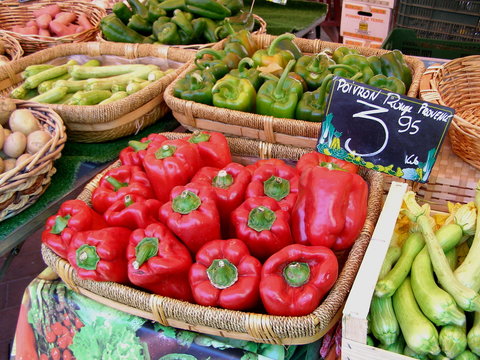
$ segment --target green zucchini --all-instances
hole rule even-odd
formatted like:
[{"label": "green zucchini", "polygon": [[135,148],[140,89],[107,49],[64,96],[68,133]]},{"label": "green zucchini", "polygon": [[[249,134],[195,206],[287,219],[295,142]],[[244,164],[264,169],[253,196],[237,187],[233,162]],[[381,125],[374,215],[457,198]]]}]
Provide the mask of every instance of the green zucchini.
[{"label": "green zucchini", "polygon": [[[422,311],[428,319],[438,326],[450,324],[464,325],[466,320],[465,315],[458,307],[454,299],[450,294],[439,287],[435,281],[432,266],[427,248],[425,247],[416,257],[412,265],[411,274],[411,285],[417,302]],[[444,251],[451,251],[458,243],[462,237],[462,230],[457,224],[449,224],[443,226],[436,232],[436,236]]]},{"label": "green zucchini", "polygon": [[441,353],[437,355],[430,355],[429,353],[428,357],[429,359],[434,360],[449,360],[451,359],[446,356],[443,354]]},{"label": "green zucchini", "polygon": [[101,66],[101,61],[96,59],[91,59],[86,62],[80,65],[83,66]]},{"label": "green zucchini", "polygon": [[128,93],[124,91],[117,91],[119,92],[112,93],[112,95],[108,98],[100,102],[99,105],[109,104],[113,102],[124,98],[128,96]]},{"label": "green zucchini", "polygon": [[411,358],[423,360],[427,360],[428,358],[429,357],[425,354],[419,354],[412,350],[410,347],[406,346],[405,347],[403,353],[403,355],[407,356]]},{"label": "green zucchini", "polygon": [[370,308],[370,327],[373,334],[382,344],[389,345],[395,343],[398,337],[400,330],[393,308],[391,297],[384,297],[380,298],[376,296],[373,296]]},{"label": "green zucchini", "polygon": [[[125,74],[136,72],[138,70],[150,69],[148,72],[155,70],[158,67],[155,65],[133,64],[126,64],[122,65],[117,65],[95,66],[73,66],[70,71],[70,75],[75,79],[81,80],[82,79],[101,78],[105,78]],[[148,76],[148,74],[144,76]]]},{"label": "green zucchini", "polygon": [[375,344],[373,338],[371,336],[367,335],[366,344],[370,346],[375,346]]},{"label": "green zucchini", "polygon": [[441,352],[438,342],[438,333],[435,327],[423,314],[417,304],[411,286],[410,279],[408,276],[397,290],[393,296],[393,307],[399,324],[406,343],[412,350],[419,354],[430,354],[435,355]]},{"label": "green zucchini", "polygon": [[114,92],[126,92],[126,87],[128,83],[116,83],[111,86],[111,91]]},{"label": "green zucchini", "polygon": [[480,312],[475,312],[474,315],[473,325],[472,326],[468,332],[467,337],[467,341],[469,349],[475,354],[480,356]]},{"label": "green zucchini", "polygon": [[158,80],[166,75],[165,72],[162,71],[158,69],[153,71],[148,74],[147,80],[152,81]]},{"label": "green zucchini", "polygon": [[43,71],[35,75],[33,75],[27,78],[24,83],[24,87],[27,89],[37,88],[40,83],[44,81],[53,79],[63,75],[67,73],[70,65],[64,64],[66,65],[59,65]]},{"label": "green zucchini", "polygon": [[375,295],[381,297],[387,297],[392,296],[408,275],[410,271],[412,263],[415,258],[425,245],[422,233],[416,232],[410,235],[406,240],[402,248],[402,252],[399,259],[394,266],[385,277],[378,281],[375,288]]},{"label": "green zucchini", "polygon": [[55,103],[58,104],[68,104],[68,103],[72,97],[73,97],[74,93],[67,93],[64,97],[57,102]]},{"label": "green zucchini", "polygon": [[475,354],[468,350],[465,350],[465,351],[456,357],[455,360],[474,360],[478,359],[478,358]]},{"label": "green zucchini", "polygon": [[79,91],[73,95],[68,104],[75,105],[95,105],[108,98],[113,94],[107,90],[91,90],[89,91]]},{"label": "green zucchini", "polygon": [[13,89],[10,93],[10,97],[14,99],[17,99],[22,100],[26,99],[29,89],[26,89],[24,85],[22,84],[17,87]]},{"label": "green zucchini", "polygon": [[382,265],[378,279],[379,280],[384,278],[392,268],[393,266],[398,260],[401,255],[402,249],[398,246],[390,246],[387,251],[385,258],[382,264]]},{"label": "green zucchini", "polygon": [[126,87],[126,92],[130,95],[141,90],[147,86],[151,84],[151,83],[152,82],[144,80],[146,81],[130,81]]},{"label": "green zucchini", "polygon": [[85,80],[87,83],[85,90],[112,90],[112,87],[117,84],[125,86],[125,91],[128,84],[132,79],[136,79],[144,81],[148,76],[151,70],[147,68],[143,68],[139,70],[132,73],[125,74],[103,78],[93,78]]},{"label": "green zucchini", "polygon": [[467,346],[467,338],[465,326],[450,325],[446,325],[441,328],[439,334],[439,343],[443,353],[450,358],[454,358],[459,355],[466,350]]},{"label": "green zucchini", "polygon": [[67,93],[68,89],[65,87],[56,87],[49,90],[44,93],[37,96],[31,99],[31,101],[42,103],[47,103],[52,104],[56,103],[62,99]]},{"label": "green zucchini", "polygon": [[85,90],[88,84],[87,80],[74,80],[68,79],[70,80],[59,80],[54,83],[54,87],[67,87],[69,93],[76,93],[74,92]]},{"label": "green zucchini", "polygon": [[50,69],[54,67],[54,65],[48,64],[36,64],[28,66],[25,69],[22,73],[22,77],[26,79],[27,78],[29,77],[37,74],[48,69]]},{"label": "green zucchini", "polygon": [[66,73],[54,79],[44,81],[38,85],[37,89],[40,94],[41,94],[55,87],[56,82],[60,80],[65,80],[69,78],[70,77],[68,73]]},{"label": "green zucchini", "polygon": [[398,337],[396,342],[390,345],[379,344],[378,347],[385,350],[396,353],[400,354],[404,354],[403,353],[405,346],[405,341],[401,333],[400,333]]},{"label": "green zucchini", "polygon": [[453,272],[456,268],[457,262],[457,250],[458,249],[454,248],[446,252],[445,253],[446,257],[450,267],[452,270]]}]

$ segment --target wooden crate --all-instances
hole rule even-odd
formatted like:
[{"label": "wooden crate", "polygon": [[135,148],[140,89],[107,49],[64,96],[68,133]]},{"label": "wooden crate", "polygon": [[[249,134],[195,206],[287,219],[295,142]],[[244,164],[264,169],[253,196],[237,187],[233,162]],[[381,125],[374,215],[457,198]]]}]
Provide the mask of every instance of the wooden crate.
[{"label": "wooden crate", "polygon": [[412,358],[366,345],[367,331],[367,319],[374,290],[380,270],[392,237],[399,212],[403,201],[403,197],[408,188],[407,183],[393,181],[389,191],[370,242],[343,310],[342,327],[342,359],[355,360],[403,360]]}]

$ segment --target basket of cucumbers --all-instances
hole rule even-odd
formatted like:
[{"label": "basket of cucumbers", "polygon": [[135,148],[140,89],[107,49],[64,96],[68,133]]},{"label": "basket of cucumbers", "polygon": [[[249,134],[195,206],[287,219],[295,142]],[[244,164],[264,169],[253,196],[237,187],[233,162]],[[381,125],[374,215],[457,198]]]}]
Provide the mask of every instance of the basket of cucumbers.
[{"label": "basket of cucumbers", "polygon": [[163,99],[163,92],[166,87],[179,73],[185,64],[193,55],[193,51],[152,44],[132,44],[105,42],[88,42],[90,43],[62,44],[33,54],[7,65],[8,71],[0,75],[0,92],[3,96],[45,104],[57,112],[63,118],[70,140],[82,142],[101,142],[132,134],[155,122],[169,111]]}]

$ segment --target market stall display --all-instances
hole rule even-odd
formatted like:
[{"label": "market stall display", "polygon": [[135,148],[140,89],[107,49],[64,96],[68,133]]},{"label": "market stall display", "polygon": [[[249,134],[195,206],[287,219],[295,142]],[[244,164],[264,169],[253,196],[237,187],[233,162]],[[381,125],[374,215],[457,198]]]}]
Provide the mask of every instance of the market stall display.
[{"label": "market stall display", "polygon": [[[166,87],[180,72],[185,63],[191,58],[193,52],[187,50],[158,45],[144,44],[132,44],[105,42],[84,42],[76,44],[64,44],[55,46],[25,57],[5,65],[5,72],[0,75],[2,81],[1,90],[2,94],[10,96],[13,89],[29,86],[33,88],[39,85],[42,80],[46,80],[42,74],[50,75],[46,72],[42,72],[36,75],[32,86],[29,79],[23,80],[22,75],[29,66],[36,65],[63,65],[45,71],[52,72],[61,71],[57,75],[61,77],[68,73],[67,61],[77,61],[80,65],[90,60],[94,60],[106,65],[124,65],[123,69],[127,71],[142,64],[147,66],[147,70],[154,67],[165,72],[169,69],[175,69],[164,76],[160,77],[161,73],[152,74],[155,80],[135,93],[114,102],[95,105],[48,104],[48,106],[59,114],[64,120],[70,140],[85,142],[100,142],[114,139],[135,133],[158,120],[170,110],[163,100],[163,92]],[[98,66],[88,67],[72,67],[72,71],[92,73],[102,73],[102,68]],[[112,85],[109,80],[102,80],[98,79],[91,82]],[[70,91],[68,87],[63,88],[57,88],[53,90],[56,94],[59,90]],[[63,84],[72,85],[70,81],[65,79]],[[146,79],[150,71],[141,75]],[[124,80],[131,80],[129,75],[124,76]],[[92,98],[99,100],[98,95]],[[103,90],[101,94],[109,94]],[[83,74],[84,79],[89,74]],[[93,95],[100,94],[96,91]]]},{"label": "market stall display", "polygon": [[23,50],[20,44],[15,38],[8,34],[0,30],[0,65],[7,62],[19,59],[23,54]]},{"label": "market stall display", "polygon": [[[293,66],[287,67],[289,60],[298,59],[304,55],[333,51],[337,64],[331,65],[326,55],[322,63],[321,58],[313,62],[310,58],[309,68],[314,77],[324,78],[330,73],[351,77],[385,88],[403,91],[396,81],[388,78],[393,76],[402,79],[405,74],[411,73],[411,80],[403,79],[408,96],[415,97],[424,68],[423,63],[419,60],[408,56],[402,57],[401,53],[367,48],[348,48],[339,44],[295,38],[287,34],[276,37],[265,35],[240,38],[237,34],[231,36],[221,43],[216,55],[210,51],[205,53],[215,56],[214,60],[202,59],[203,52],[197,53],[195,64],[191,64],[179,79],[175,80],[166,90],[165,99],[177,120],[188,129],[200,129],[220,131],[224,133],[276,143],[315,148],[321,125],[320,120],[323,114],[321,101],[325,99],[329,82],[322,82],[322,86],[302,96],[303,90],[302,80],[288,78]],[[228,72],[238,66],[239,60],[252,55],[253,65],[263,72],[271,73],[261,76],[267,78],[264,85],[257,92],[244,81],[240,81],[236,87],[232,85],[232,81],[218,81]],[[177,90],[185,85],[183,78],[189,80],[193,91],[187,91],[185,97]],[[230,43],[244,45],[247,55],[238,55],[238,51]],[[200,75],[193,75],[197,70],[201,70],[210,67]],[[303,60],[296,70],[303,73]],[[248,50],[252,47],[260,50],[255,54]],[[251,108],[256,109],[256,114],[247,113]],[[248,75],[243,66],[241,71],[244,77]],[[228,53],[228,59],[224,61],[219,59]],[[294,119],[295,115],[310,121]],[[211,105],[215,96],[217,107]],[[210,73],[215,79],[208,79]],[[312,81],[309,88],[315,87]],[[255,100],[253,94],[257,95]]]},{"label": "market stall display", "polygon": [[[49,0],[40,0],[32,2],[7,1],[0,2],[0,29],[16,39],[20,44],[26,54],[31,54],[48,47],[64,43],[93,41],[99,29],[100,21],[106,14],[106,10],[89,2],[68,0],[60,2]],[[62,15],[55,22],[55,16],[61,11]]]},{"label": "market stall display", "polygon": [[[78,265],[74,267],[46,247],[41,248],[45,260],[73,289],[119,309],[136,313],[164,324],[182,328],[197,329],[209,334],[222,334],[241,339],[249,339],[260,342],[290,344],[311,342],[321,337],[330,328],[343,301],[363,254],[363,250],[369,242],[370,235],[380,201],[381,192],[381,176],[371,171],[359,172],[369,185],[368,205],[369,209],[363,229],[350,250],[339,253],[339,262],[338,279],[323,300],[317,299],[319,306],[312,312],[303,316],[291,317],[286,321],[285,317],[256,312],[244,312],[197,305],[150,293],[110,282],[86,280],[85,276],[97,280],[109,273],[97,273],[93,270],[81,270],[83,275],[80,275]],[[196,184],[191,183],[173,199],[175,204],[168,202],[161,206],[159,213],[162,222],[191,250],[202,246],[192,241],[200,240],[204,243],[218,238],[220,227],[219,215],[212,209],[206,209],[212,206],[201,194],[197,195]],[[268,150],[268,156],[291,161],[299,158],[310,150],[277,145],[263,145],[257,141],[233,138],[228,140],[234,159],[241,159],[248,164],[256,161],[257,151]],[[172,134],[162,134],[172,139],[156,145],[155,139],[151,139],[150,148],[146,151],[143,164],[159,162],[161,160],[149,159],[153,153],[169,150],[167,144],[178,147],[186,145],[178,138],[185,138],[190,135]],[[93,200],[101,179],[106,173],[98,176],[85,190],[80,197],[89,203]],[[172,186],[181,179],[180,174],[170,174],[173,169],[170,167],[168,182],[162,185],[159,190]],[[194,222],[199,229],[189,231],[185,221],[190,217],[207,219],[200,223]],[[168,161],[177,163],[178,170],[182,159],[190,146],[180,151],[178,157],[167,156]],[[95,235],[92,231],[90,239],[77,237],[77,241],[85,241],[93,247]],[[111,261],[111,266],[116,267],[120,276],[121,257]],[[152,234],[155,223],[146,227],[147,238],[155,238]],[[318,285],[325,293],[332,284],[321,285],[325,280],[319,279]],[[192,210],[190,206],[196,204],[195,197],[203,199],[200,205]],[[315,171],[317,179],[321,179],[323,170],[319,167]],[[181,218],[179,214],[169,214],[172,209],[186,213]],[[277,232],[276,227],[264,233],[271,232],[272,240]],[[144,280],[144,284],[157,278],[152,275]],[[155,172],[163,172],[161,165],[157,163]],[[210,236],[191,238],[201,232]],[[259,225],[265,221],[260,221],[263,211],[258,210]],[[233,234],[240,236],[239,228],[235,227]],[[251,241],[263,241],[243,238],[247,244]],[[332,224],[325,224],[324,229],[326,232]],[[151,247],[146,243],[141,245],[147,250]],[[265,208],[265,214],[270,213],[264,205],[256,208]],[[209,226],[204,221],[214,219]],[[207,191],[202,184],[198,190]],[[334,265],[325,268],[334,270]],[[344,200],[349,197],[344,193]],[[174,191],[180,191],[178,186]],[[286,255],[283,260],[288,261]],[[185,296],[192,296],[184,292]],[[152,255],[151,251],[146,253]]]},{"label": "market stall display", "polygon": [[478,67],[478,63],[480,59],[479,55],[472,55],[455,59],[441,65],[434,65],[428,68],[423,75],[420,86],[420,91],[419,95],[421,99],[454,108],[456,112],[449,130],[449,135],[453,152],[465,161],[479,169],[480,163],[478,159],[478,155],[480,151],[480,132],[478,104],[478,87],[475,83],[480,74]]},{"label": "market stall display", "polygon": [[15,215],[34,203],[50,184],[51,178],[56,171],[54,161],[60,157],[66,138],[65,127],[61,118],[53,111],[43,105],[26,101],[20,101],[2,98],[0,102],[1,123],[0,127],[2,148],[8,158],[1,161],[0,184],[0,221]]}]

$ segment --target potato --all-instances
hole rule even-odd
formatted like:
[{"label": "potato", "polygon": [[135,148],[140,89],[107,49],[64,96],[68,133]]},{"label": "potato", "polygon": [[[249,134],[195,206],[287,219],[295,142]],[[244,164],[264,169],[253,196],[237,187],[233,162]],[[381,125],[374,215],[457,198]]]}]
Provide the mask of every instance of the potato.
[{"label": "potato", "polygon": [[5,137],[4,129],[3,128],[1,124],[0,126],[0,149],[2,148],[4,143]]},{"label": "potato", "polygon": [[20,165],[22,163],[28,159],[32,157],[32,155],[27,153],[25,153],[21,155],[16,159],[16,166]]},{"label": "potato", "polygon": [[42,130],[38,130],[29,134],[27,138],[27,152],[30,154],[34,154],[38,152],[51,138],[51,135],[47,132]]},{"label": "potato", "polygon": [[9,119],[9,126],[11,131],[14,132],[18,131],[22,133],[27,136],[31,133],[40,129],[40,125],[38,121],[33,114],[29,109],[18,109],[13,111]]},{"label": "potato", "polygon": [[12,132],[11,130],[7,128],[3,128],[4,138],[5,140]]},{"label": "potato", "polygon": [[6,155],[12,158],[16,158],[25,152],[26,147],[27,143],[27,138],[22,132],[16,131],[10,134],[5,140],[3,147],[3,150]]},{"label": "potato", "polygon": [[4,172],[6,172],[12,169],[16,166],[16,159],[9,158],[5,160],[3,160],[4,168]]},{"label": "potato", "polygon": [[0,98],[0,125],[4,125],[7,124],[12,113],[16,108],[16,104],[13,99],[7,98]]}]

